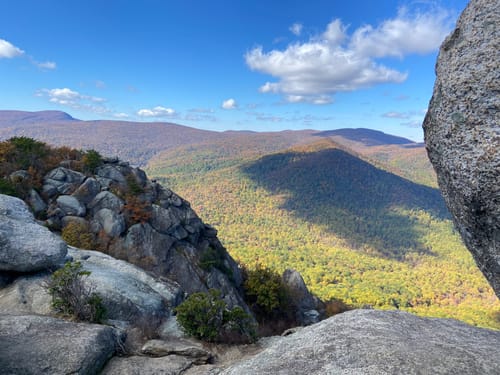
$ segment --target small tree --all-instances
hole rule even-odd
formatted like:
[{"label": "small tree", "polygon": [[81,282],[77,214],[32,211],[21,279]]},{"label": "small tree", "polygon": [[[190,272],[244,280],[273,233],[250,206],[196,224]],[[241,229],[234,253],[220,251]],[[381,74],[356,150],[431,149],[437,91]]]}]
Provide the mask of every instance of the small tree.
[{"label": "small tree", "polygon": [[176,309],[178,322],[183,328],[186,333],[199,339],[212,342],[217,341],[228,341],[229,338],[234,341],[253,341],[255,338],[255,329],[251,317],[240,307],[236,307],[231,310],[228,309],[225,301],[221,299],[221,292],[211,288],[208,293],[195,293],[191,295],[181,304]]},{"label": "small tree", "polygon": [[102,299],[94,290],[93,286],[83,279],[89,276],[91,272],[83,270],[80,262],[67,262],[64,267],[54,272],[51,277],[46,286],[52,297],[52,305],[56,311],[64,315],[73,317],[79,320],[100,323],[105,319],[106,311],[102,303]]}]

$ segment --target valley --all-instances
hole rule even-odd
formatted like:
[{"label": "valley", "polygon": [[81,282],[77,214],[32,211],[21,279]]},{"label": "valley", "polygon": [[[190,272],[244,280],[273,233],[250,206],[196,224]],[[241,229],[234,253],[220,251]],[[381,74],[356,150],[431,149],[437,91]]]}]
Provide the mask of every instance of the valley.
[{"label": "valley", "polygon": [[339,299],[354,307],[372,307],[378,309],[400,309],[426,316],[455,318],[479,326],[500,329],[500,303],[456,233],[436,184],[436,179],[423,145],[368,129],[345,129],[323,132],[310,130],[261,133],[249,132],[210,132],[168,123],[138,123],[118,121],[80,121],[60,113],[16,113],[6,116],[5,111],[0,111],[0,139],[22,135],[39,139],[51,144],[96,149],[104,155],[114,155],[145,167],[149,177],[157,180],[189,201],[202,220],[217,228],[221,241],[235,259],[252,268],[259,264],[271,267],[281,272],[286,268],[294,268],[301,273],[310,289],[324,300]]}]

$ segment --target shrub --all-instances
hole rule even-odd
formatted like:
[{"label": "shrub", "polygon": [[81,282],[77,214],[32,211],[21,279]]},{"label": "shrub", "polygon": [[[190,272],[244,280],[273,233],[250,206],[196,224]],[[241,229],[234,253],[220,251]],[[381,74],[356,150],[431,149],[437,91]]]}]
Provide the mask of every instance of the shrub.
[{"label": "shrub", "polygon": [[0,178],[0,193],[12,196],[19,197],[20,195],[16,187],[16,185],[6,178]]},{"label": "shrub", "polygon": [[129,226],[139,223],[144,223],[148,221],[152,216],[151,209],[151,205],[147,202],[143,202],[137,197],[128,195],[126,198],[126,202],[123,209],[124,215],[126,219]]},{"label": "shrub", "polygon": [[244,279],[244,289],[247,302],[252,308],[256,314],[258,319],[261,318],[261,320],[273,319],[287,315],[291,308],[291,304],[288,290],[279,274],[267,267],[257,264],[255,269],[250,270],[245,267],[242,267]]},{"label": "shrub", "polygon": [[139,183],[133,174],[128,174],[126,177],[127,187],[127,192],[133,196],[137,196],[145,192],[143,188]]},{"label": "shrub", "polygon": [[96,150],[91,150],[84,151],[82,158],[83,165],[85,171],[90,173],[94,173],[97,167],[98,167],[103,164],[102,157]]},{"label": "shrub", "polygon": [[62,229],[61,234],[62,239],[69,245],[83,249],[91,249],[95,248],[94,235],[90,232],[88,224],[75,221],[71,221]]},{"label": "shrub", "polygon": [[252,319],[241,307],[236,307],[231,310],[228,309],[226,303],[221,297],[220,291],[211,288],[208,293],[195,293],[191,295],[181,304],[176,308],[177,320],[187,334],[202,340],[213,342],[233,341],[247,342],[255,340],[255,327],[253,326]]},{"label": "shrub", "polygon": [[54,272],[46,286],[52,297],[52,306],[60,313],[67,316],[71,316],[79,320],[84,321],[101,323],[105,319],[106,311],[102,303],[102,298],[97,294],[93,292],[93,286],[85,282],[84,278],[91,274],[89,271],[84,271],[80,262],[67,262],[64,267]]}]

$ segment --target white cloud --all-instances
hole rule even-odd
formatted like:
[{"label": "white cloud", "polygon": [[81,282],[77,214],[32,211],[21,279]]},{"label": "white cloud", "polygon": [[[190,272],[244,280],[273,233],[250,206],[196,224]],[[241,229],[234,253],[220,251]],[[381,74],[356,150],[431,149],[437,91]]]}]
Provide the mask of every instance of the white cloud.
[{"label": "white cloud", "polygon": [[233,109],[237,108],[237,104],[235,100],[236,99],[231,98],[224,101],[223,100],[222,107],[224,109]]},{"label": "white cloud", "polygon": [[118,118],[127,118],[131,117],[127,114],[122,112],[118,113],[114,113],[113,116],[113,117]]},{"label": "white cloud", "polygon": [[388,118],[403,119],[407,119],[410,117],[409,114],[395,111],[390,111],[392,112],[387,112],[383,114],[382,113],[382,117]]},{"label": "white cloud", "polygon": [[448,14],[441,10],[410,15],[406,10],[401,10],[394,19],[386,20],[376,27],[366,25],[355,30],[349,36],[346,25],[337,19],[328,24],[324,32],[311,38],[307,42],[290,44],[283,50],[275,49],[265,53],[262,47],[257,47],[246,53],[245,60],[250,69],[273,76],[278,79],[274,82],[267,82],[260,87],[260,92],[281,94],[290,102],[308,102],[316,104],[327,104],[333,101],[332,96],[337,92],[352,91],[384,83],[400,83],[406,80],[408,74],[377,62],[377,58],[390,57],[402,57],[414,53],[423,54],[436,50],[448,32],[450,27]]},{"label": "white cloud", "polygon": [[294,23],[289,29],[294,35],[299,36],[300,36],[303,28],[303,25],[300,23]]},{"label": "white cloud", "polygon": [[171,108],[168,108],[160,106],[157,106],[151,109],[142,109],[138,111],[137,110],[137,115],[141,116],[142,117],[173,117],[177,114],[175,110]]},{"label": "white cloud", "polygon": [[402,58],[405,55],[414,53],[421,54],[425,54],[433,51],[437,49],[450,30],[450,25],[448,21],[449,16],[447,12],[441,10],[433,12],[414,14],[409,14],[406,8],[401,8],[397,17],[393,19],[384,21],[382,24],[375,28],[370,25],[364,26],[356,30],[351,39],[350,48],[362,55],[372,57],[382,57],[393,56]]},{"label": "white cloud", "polygon": [[12,58],[20,56],[24,54],[24,51],[15,46],[6,40],[0,39],[0,58]]},{"label": "white cloud", "polygon": [[0,58],[11,58],[23,56],[27,58],[32,64],[43,70],[52,70],[56,69],[56,63],[51,61],[40,62],[36,60],[31,56],[25,54],[25,52],[4,39],[0,39]]},{"label": "white cloud", "polygon": [[106,99],[98,97],[82,94],[69,88],[56,88],[52,89],[42,89],[37,91],[35,95],[39,97],[45,97],[52,103],[70,107],[76,109],[88,111],[101,114],[108,113],[111,111],[104,105]]},{"label": "white cloud", "polygon": [[41,69],[48,70],[52,70],[56,69],[57,66],[55,62],[48,61],[44,62],[38,62],[33,60],[33,64],[34,64]]}]

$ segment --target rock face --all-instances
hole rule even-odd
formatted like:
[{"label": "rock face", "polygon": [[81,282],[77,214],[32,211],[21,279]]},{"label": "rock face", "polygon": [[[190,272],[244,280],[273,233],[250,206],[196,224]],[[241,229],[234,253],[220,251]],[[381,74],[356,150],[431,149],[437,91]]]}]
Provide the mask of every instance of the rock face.
[{"label": "rock face", "polygon": [[116,331],[110,327],[90,324],[75,323],[44,316],[22,315],[18,316],[0,315],[0,368],[2,374],[94,374],[98,372],[109,358],[114,354],[116,346],[120,338]]},{"label": "rock face", "polygon": [[500,298],[500,93],[499,69],[500,65],[500,2],[496,0],[471,0],[461,16],[454,31],[442,44],[436,67],[436,80],[432,97],[424,123],[425,139],[429,156],[437,174],[439,185],[459,231],[479,267],[489,281],[496,293]]},{"label": "rock face", "polygon": [[191,208],[189,203],[170,190],[148,179],[143,171],[117,159],[107,158],[95,171],[95,175],[85,175],[69,168],[70,163],[65,162],[45,175],[42,196],[45,200],[47,225],[56,230],[62,230],[70,223],[74,223],[81,228],[85,228],[94,242],[93,248],[134,264],[160,277],[164,277],[177,282],[186,293],[205,291],[211,288],[219,289],[229,307],[240,306],[249,311],[241,296],[242,277],[239,269],[220,242],[214,229],[204,224]]},{"label": "rock face", "polygon": [[63,261],[67,251],[67,246],[60,238],[35,222],[32,214],[24,202],[17,198],[4,195],[0,195],[0,271],[31,272],[57,266]]},{"label": "rock face", "polygon": [[221,374],[247,375],[282,374],[414,374],[474,374],[483,375],[500,373],[500,332],[476,328],[454,320],[421,318],[404,312],[394,311],[354,310],[333,317],[311,326],[306,327],[294,334],[274,340],[260,353],[250,359],[237,364],[221,372]]}]

